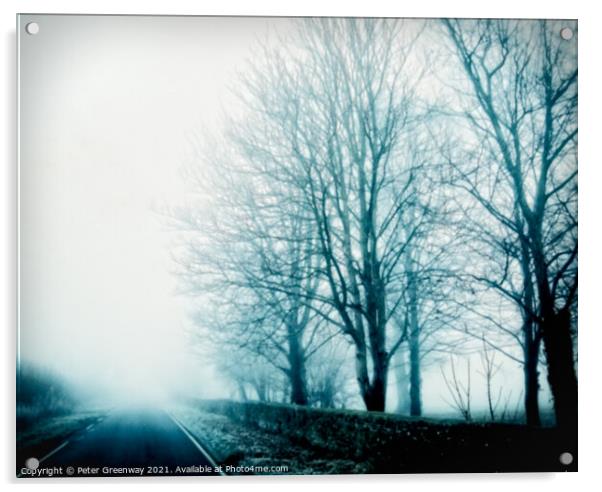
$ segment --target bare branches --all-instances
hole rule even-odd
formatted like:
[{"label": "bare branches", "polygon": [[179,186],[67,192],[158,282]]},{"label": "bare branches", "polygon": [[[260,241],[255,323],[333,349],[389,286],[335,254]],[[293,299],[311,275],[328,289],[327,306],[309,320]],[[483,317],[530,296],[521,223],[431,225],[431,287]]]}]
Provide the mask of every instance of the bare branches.
[{"label": "bare branches", "polygon": [[[465,114],[470,127],[487,152],[487,172],[501,178],[494,194],[485,194],[472,169],[464,172],[465,164],[453,164],[459,170],[460,187],[468,192],[486,214],[498,221],[503,228],[500,235],[516,244],[516,275],[523,276],[518,291],[511,283],[506,266],[502,282],[494,280],[487,273],[476,277],[515,301],[523,313],[524,343],[539,344],[539,338],[531,336],[532,321],[537,323],[546,348],[549,378],[559,419],[574,420],[576,401],[576,377],[574,369],[570,317],[564,315],[564,307],[569,311],[577,283],[576,259],[577,255],[576,222],[577,167],[576,156],[577,121],[577,80],[576,45],[561,40],[557,21],[519,22],[508,20],[478,21],[444,20],[444,25],[471,90],[472,106]],[[512,199],[506,202],[501,190],[509,191]]]},{"label": "bare branches", "polygon": [[[408,342],[410,391],[415,402],[420,402],[421,365],[449,358],[450,372],[441,371],[453,406],[466,420],[472,419],[470,354],[480,350],[481,374],[486,382],[489,419],[498,420],[504,394],[492,383],[502,363],[496,359],[498,353],[531,369],[531,388],[537,392],[537,364],[546,321],[571,308],[577,299],[576,180],[576,69],[567,47],[551,37],[548,23],[495,20],[444,20],[444,36],[459,62],[440,69],[458,90],[435,108],[439,96],[423,79],[433,75],[415,62],[423,55],[420,40],[423,24],[381,19],[305,19],[277,42],[264,46],[261,59],[254,59],[236,86],[241,105],[230,119],[222,139],[211,140],[210,149],[201,153],[204,164],[192,180],[207,203],[197,211],[177,211],[180,228],[189,240],[178,258],[184,286],[212,313],[201,320],[220,340],[263,358],[284,375],[299,402],[310,401],[311,388],[301,393],[315,362],[340,342],[352,347],[355,379],[366,408],[383,411],[392,358]],[[327,400],[333,385],[313,374]],[[466,355],[466,374],[456,374],[457,357]]]},{"label": "bare branches", "polygon": [[493,377],[499,372],[501,365],[495,361],[495,357],[496,353],[489,348],[483,336],[483,349],[480,354],[482,370],[478,372],[483,376],[486,382],[486,391],[489,414],[491,421],[496,421],[496,411],[500,403],[502,396],[502,387],[498,390],[497,394],[494,393],[493,384]]},{"label": "bare branches", "polygon": [[440,367],[441,373],[449,394],[451,401],[445,400],[449,405],[460,413],[466,421],[472,421],[471,406],[471,382],[470,359],[466,357],[466,377],[463,382],[456,373],[456,366],[453,355],[450,355],[449,361],[451,370],[451,377],[448,377],[442,367]]}]

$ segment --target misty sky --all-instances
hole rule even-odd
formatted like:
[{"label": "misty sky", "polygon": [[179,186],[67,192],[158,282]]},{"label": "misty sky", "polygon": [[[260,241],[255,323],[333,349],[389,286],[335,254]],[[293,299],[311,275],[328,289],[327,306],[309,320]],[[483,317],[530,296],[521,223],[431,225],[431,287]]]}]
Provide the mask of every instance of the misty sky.
[{"label": "misty sky", "polygon": [[[74,16],[34,16],[41,29],[34,37],[24,33],[24,27],[33,16],[20,17],[20,174],[21,186],[20,209],[21,270],[20,357],[56,368],[86,383],[106,386],[131,394],[145,394],[156,385],[203,391],[208,396],[226,396],[209,363],[191,355],[184,328],[189,325],[190,300],[177,295],[170,251],[174,238],[155,209],[184,202],[189,191],[180,172],[191,150],[191,139],[204,128],[215,128],[232,99],[227,88],[253,55],[253,47],[272,30],[286,31],[289,19]],[[426,407],[434,405],[445,391],[440,385],[424,384]],[[505,377],[508,385],[521,386],[520,367],[508,361]]]},{"label": "misty sky", "polygon": [[[83,378],[136,388],[152,385],[154,378],[171,379],[193,369],[204,374],[204,368],[189,357],[182,329],[187,322],[186,301],[173,295],[176,284],[170,273],[169,243],[174,241],[153,209],[182,200],[186,187],[179,171],[189,149],[191,135],[218,119],[230,79],[242,68],[263,23],[239,19],[223,19],[87,16],[34,16],[41,29],[35,37],[20,31],[21,63],[21,357],[51,365]],[[22,27],[32,19],[23,16]]]}]

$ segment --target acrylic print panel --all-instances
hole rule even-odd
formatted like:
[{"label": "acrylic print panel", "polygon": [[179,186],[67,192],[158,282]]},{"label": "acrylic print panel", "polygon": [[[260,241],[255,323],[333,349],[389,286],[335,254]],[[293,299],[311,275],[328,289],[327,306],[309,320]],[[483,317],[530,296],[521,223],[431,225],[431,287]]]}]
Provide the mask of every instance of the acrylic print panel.
[{"label": "acrylic print panel", "polygon": [[22,478],[188,475],[577,471],[577,25],[576,21],[514,20],[284,18],[45,15],[19,15],[20,288],[17,405],[17,474]]}]

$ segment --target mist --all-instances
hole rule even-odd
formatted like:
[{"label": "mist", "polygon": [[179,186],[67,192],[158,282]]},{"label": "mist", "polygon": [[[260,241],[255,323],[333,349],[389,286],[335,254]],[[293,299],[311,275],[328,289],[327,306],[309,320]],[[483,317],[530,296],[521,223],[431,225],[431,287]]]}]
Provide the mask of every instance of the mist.
[{"label": "mist", "polygon": [[21,249],[19,359],[50,368],[82,385],[135,399],[172,391],[209,395],[223,394],[223,383],[212,373],[211,362],[193,356],[186,331],[189,321],[187,302],[178,296],[170,254],[171,238],[160,212],[162,206],[184,200],[188,189],[180,170],[190,151],[190,137],[201,128],[219,121],[229,81],[242,66],[265,23],[238,19],[127,18],[104,16],[49,16],[35,16],[41,27],[38,35],[21,37],[20,98],[21,141],[29,143],[21,147],[20,245]]},{"label": "mist", "polygon": [[[211,320],[211,297],[200,295],[192,302],[177,273],[178,248],[186,235],[165,218],[165,210],[173,206],[210,207],[213,202],[190,182],[190,165],[200,174],[214,172],[205,150],[211,138],[228,132],[228,119],[245,111],[240,100],[251,96],[239,82],[250,76],[249,66],[278,44],[297,23],[289,19],[116,17],[106,16],[36,16],[41,32],[20,38],[20,139],[28,144],[20,148],[20,300],[19,361],[45,368],[66,378],[77,388],[94,388],[95,401],[167,401],[176,394],[215,399],[237,397],[237,384],[221,367],[229,357],[217,358],[209,337],[197,323],[200,316]],[[450,371],[449,353],[433,344],[433,355],[424,366],[422,379],[425,415],[455,414],[443,376]],[[520,406],[523,371],[516,346],[497,356],[496,388],[502,388],[512,407]],[[406,30],[413,35],[425,30],[408,62],[414,68],[425,62],[428,44],[441,30],[416,19]],[[424,75],[429,81],[418,88],[419,97],[449,102],[451,94],[441,77],[441,73]],[[352,395],[345,406],[363,409],[351,363],[345,360],[346,388]],[[472,399],[475,413],[486,412],[487,397],[483,381],[474,373]],[[542,411],[551,411],[551,395],[543,371],[539,396]],[[480,344],[479,338],[462,353],[478,372]],[[392,411],[399,392],[394,375],[387,381],[387,410]],[[501,308],[507,319],[519,324],[519,314],[506,306]],[[467,143],[473,138],[467,131],[462,136]],[[343,343],[342,354],[350,347]]]},{"label": "mist", "polygon": [[229,18],[20,14],[19,19],[19,314],[17,384],[17,476],[102,476],[347,473],[406,473],[576,470],[578,295],[577,134],[577,25],[576,21],[496,19]]}]

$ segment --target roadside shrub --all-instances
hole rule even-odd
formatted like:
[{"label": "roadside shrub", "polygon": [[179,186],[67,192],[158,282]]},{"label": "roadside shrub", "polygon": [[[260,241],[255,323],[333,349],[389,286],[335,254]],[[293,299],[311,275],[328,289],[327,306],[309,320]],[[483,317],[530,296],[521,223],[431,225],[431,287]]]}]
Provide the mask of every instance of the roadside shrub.
[{"label": "roadside shrub", "polygon": [[37,419],[69,413],[77,405],[73,390],[67,382],[59,375],[50,370],[39,367],[29,363],[22,363],[17,374],[17,429],[21,430],[27,427]]}]

